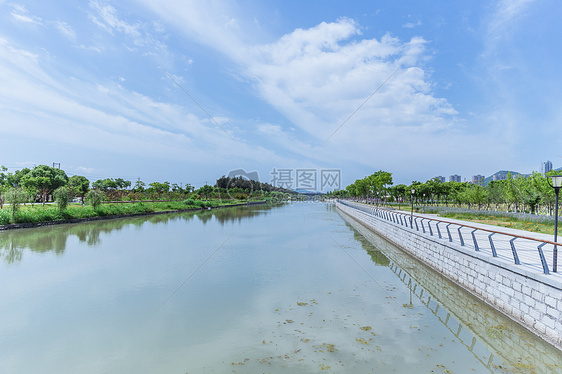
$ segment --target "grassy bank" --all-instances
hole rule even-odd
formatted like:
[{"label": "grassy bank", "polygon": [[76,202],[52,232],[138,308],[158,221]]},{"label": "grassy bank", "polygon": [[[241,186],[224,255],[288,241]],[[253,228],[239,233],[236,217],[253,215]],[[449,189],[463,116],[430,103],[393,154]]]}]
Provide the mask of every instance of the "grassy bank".
[{"label": "grassy bank", "polygon": [[225,205],[233,205],[246,202],[239,200],[216,200],[204,201],[188,199],[184,201],[151,202],[117,203],[102,204],[95,209],[91,205],[82,206],[79,204],[71,204],[61,212],[55,205],[44,205],[39,204],[20,206],[14,217],[10,206],[5,206],[0,211],[0,225],[5,225],[15,223],[34,223],[87,218],[139,214],[190,209],[206,208]]},{"label": "grassy bank", "polygon": [[[532,232],[542,233],[552,235],[554,234],[554,216],[517,212],[479,210],[447,206],[425,206],[413,205],[416,212],[428,214],[435,214],[439,217],[449,218],[492,225],[502,227],[517,229]],[[411,205],[403,204],[390,204],[387,206],[406,211],[411,211]]]},{"label": "grassy bank", "polygon": [[423,213],[436,214],[441,217],[451,218],[456,219],[487,224],[497,226],[553,235],[554,233],[554,216],[549,216],[523,213],[519,213],[499,211],[483,211],[471,210],[463,208],[439,207],[420,207],[418,212]]}]

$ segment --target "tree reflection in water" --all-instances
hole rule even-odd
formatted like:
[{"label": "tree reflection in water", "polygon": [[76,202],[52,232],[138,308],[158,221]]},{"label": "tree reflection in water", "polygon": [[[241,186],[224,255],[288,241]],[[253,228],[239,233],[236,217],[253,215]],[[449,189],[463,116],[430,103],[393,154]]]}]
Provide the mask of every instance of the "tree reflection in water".
[{"label": "tree reflection in water", "polygon": [[181,221],[188,222],[196,218],[205,223],[214,218],[222,224],[239,222],[270,212],[268,211],[280,205],[266,205],[243,206],[190,212],[163,214],[94,221],[72,224],[53,225],[28,229],[7,230],[0,233],[0,259],[9,264],[21,261],[25,249],[40,253],[53,251],[58,255],[62,255],[66,248],[67,240],[72,236],[76,236],[80,242],[85,243],[90,246],[100,245],[102,234],[107,234],[131,226],[140,227],[146,224],[166,224],[170,222]]}]

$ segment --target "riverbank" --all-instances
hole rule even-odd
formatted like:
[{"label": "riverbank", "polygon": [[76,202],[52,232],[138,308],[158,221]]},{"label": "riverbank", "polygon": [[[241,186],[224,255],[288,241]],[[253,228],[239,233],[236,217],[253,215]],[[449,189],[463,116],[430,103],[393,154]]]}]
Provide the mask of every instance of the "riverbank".
[{"label": "riverbank", "polygon": [[[77,223],[113,219],[141,216],[177,213],[190,212],[215,209],[262,204],[266,204],[266,200],[260,201],[251,201],[228,204],[214,205],[215,201],[209,201],[205,206],[201,207],[180,209],[158,210],[151,210],[151,204],[161,204],[162,202],[141,203],[145,205],[142,210],[129,213],[119,213],[111,214],[112,209],[102,210],[101,209],[95,210],[91,209],[96,215],[84,217],[49,220],[45,220],[36,222],[22,222],[0,225],[0,231],[18,229],[38,227],[54,225]],[[80,209],[87,209],[91,207],[81,207]],[[122,212],[122,210],[116,210],[113,212]],[[53,210],[56,208],[50,208]]]},{"label": "riverbank", "polygon": [[[488,232],[481,238],[477,247],[471,247],[469,240],[452,239],[448,226],[458,224],[458,222],[450,222],[447,226],[447,234],[440,232],[437,223],[433,223],[433,228],[428,224],[431,217],[414,215],[415,228],[408,220],[411,216],[407,214],[393,213],[391,217],[386,212],[373,207],[366,211],[364,205],[348,202],[344,203],[337,201],[336,205],[338,209],[388,241],[394,244],[512,319],[557,348],[562,351],[562,339],[560,323],[562,316],[558,303],[562,298],[562,284],[559,273],[544,274],[536,253],[536,244],[528,249],[522,249],[523,237],[519,237],[519,254],[521,261],[514,262],[513,257],[516,253],[513,236],[508,228],[506,234],[496,233],[495,246],[486,247],[487,240],[492,241]],[[496,237],[506,235],[502,242]],[[421,219],[427,220],[421,227]],[[550,259],[550,252],[545,256]],[[539,236],[543,234],[533,234]]]}]

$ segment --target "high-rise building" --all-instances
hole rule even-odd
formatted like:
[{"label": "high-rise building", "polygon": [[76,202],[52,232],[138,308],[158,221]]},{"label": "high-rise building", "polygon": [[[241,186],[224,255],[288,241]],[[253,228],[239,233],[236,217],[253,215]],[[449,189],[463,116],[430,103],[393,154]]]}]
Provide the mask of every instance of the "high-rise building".
[{"label": "high-rise building", "polygon": [[483,175],[474,175],[473,177],[472,175],[472,180],[471,182],[472,184],[476,184],[483,185],[485,178]]},{"label": "high-rise building", "polygon": [[492,178],[493,180],[494,181],[505,180],[507,176],[499,174],[494,174]]},{"label": "high-rise building", "polygon": [[453,181],[460,182],[461,182],[461,177],[462,176],[454,174],[456,175],[450,175],[449,178],[449,182]]},{"label": "high-rise building", "polygon": [[550,160],[545,161],[547,162],[541,162],[540,167],[540,172],[544,174],[547,173],[552,170],[552,164]]},{"label": "high-rise building", "polygon": [[437,179],[442,182],[444,183],[446,181],[445,177],[441,176],[436,176],[435,179]]}]

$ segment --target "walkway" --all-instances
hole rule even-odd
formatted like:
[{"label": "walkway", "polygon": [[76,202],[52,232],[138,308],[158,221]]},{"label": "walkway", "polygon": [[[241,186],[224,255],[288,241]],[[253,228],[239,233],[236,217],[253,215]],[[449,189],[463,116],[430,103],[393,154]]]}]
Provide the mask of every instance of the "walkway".
[{"label": "walkway", "polygon": [[[373,205],[353,203],[361,206],[363,211],[386,220],[391,220],[398,224],[409,227],[416,231],[424,232],[428,235],[444,239],[462,246],[469,250],[478,251],[496,261],[506,264],[508,268],[515,268],[520,272],[531,278],[539,278],[554,286],[562,288],[562,243],[559,238],[557,272],[553,272],[554,243],[552,235],[502,227],[487,224],[441,217],[435,214],[426,214],[414,213],[412,224],[410,222],[411,212],[384,208],[378,208]],[[541,250],[544,255],[544,264],[541,260]]]}]

